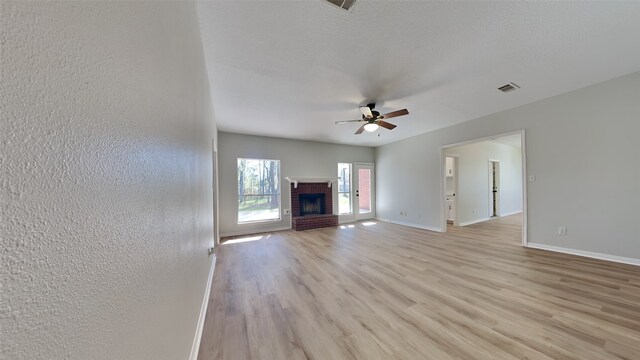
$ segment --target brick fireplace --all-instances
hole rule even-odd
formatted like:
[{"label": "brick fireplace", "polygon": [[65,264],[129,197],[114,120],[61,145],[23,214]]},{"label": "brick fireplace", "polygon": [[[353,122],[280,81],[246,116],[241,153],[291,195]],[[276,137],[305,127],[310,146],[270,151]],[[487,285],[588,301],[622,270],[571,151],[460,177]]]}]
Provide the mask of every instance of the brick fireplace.
[{"label": "brick fireplace", "polygon": [[338,216],[333,213],[333,200],[331,182],[335,179],[321,179],[285,178],[290,182],[291,202],[292,228],[297,231],[328,227],[333,227],[338,225]]}]

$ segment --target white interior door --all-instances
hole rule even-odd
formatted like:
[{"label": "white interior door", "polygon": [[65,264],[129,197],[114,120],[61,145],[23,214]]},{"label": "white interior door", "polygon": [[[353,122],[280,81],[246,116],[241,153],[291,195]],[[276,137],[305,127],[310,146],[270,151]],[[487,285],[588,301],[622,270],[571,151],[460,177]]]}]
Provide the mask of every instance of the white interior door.
[{"label": "white interior door", "polygon": [[367,219],[375,217],[375,199],[374,164],[354,164],[354,184],[355,191],[354,212],[356,220]]}]

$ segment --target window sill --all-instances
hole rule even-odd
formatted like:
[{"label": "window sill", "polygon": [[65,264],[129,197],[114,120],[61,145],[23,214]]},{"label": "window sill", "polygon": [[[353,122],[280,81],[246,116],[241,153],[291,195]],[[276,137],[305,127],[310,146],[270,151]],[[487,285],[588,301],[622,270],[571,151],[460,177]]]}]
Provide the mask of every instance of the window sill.
[{"label": "window sill", "polygon": [[268,223],[281,222],[283,218],[279,218],[277,219],[258,220],[251,221],[237,222],[237,225],[246,225],[264,223]]}]

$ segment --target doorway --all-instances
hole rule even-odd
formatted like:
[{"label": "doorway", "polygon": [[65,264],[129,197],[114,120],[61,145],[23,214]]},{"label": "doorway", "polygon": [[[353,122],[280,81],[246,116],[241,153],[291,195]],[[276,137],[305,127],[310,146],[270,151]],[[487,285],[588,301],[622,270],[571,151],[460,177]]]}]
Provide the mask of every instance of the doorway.
[{"label": "doorway", "polygon": [[500,216],[500,189],[499,185],[500,181],[500,160],[489,160],[489,217],[491,218]]},{"label": "doorway", "polygon": [[[509,229],[513,240],[517,237],[522,246],[527,246],[527,200],[525,130],[515,131],[442,146],[441,154],[441,232],[451,230],[459,233],[472,234],[477,227],[496,227],[497,231]],[[455,198],[452,204],[454,192]]]},{"label": "doorway", "polygon": [[369,219],[375,217],[375,199],[374,166],[373,164],[368,164],[356,163],[354,166],[354,178],[355,196],[354,209],[355,219],[358,220]]}]

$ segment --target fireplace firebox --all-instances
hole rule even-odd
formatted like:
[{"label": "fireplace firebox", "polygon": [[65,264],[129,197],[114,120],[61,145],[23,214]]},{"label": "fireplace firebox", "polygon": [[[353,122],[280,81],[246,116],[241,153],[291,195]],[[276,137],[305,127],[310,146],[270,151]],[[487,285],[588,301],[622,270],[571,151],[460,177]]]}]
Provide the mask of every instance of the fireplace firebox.
[{"label": "fireplace firebox", "polygon": [[299,194],[300,210],[300,216],[314,215],[318,215],[325,214],[325,205],[324,201],[325,193],[315,193],[311,194]]}]

